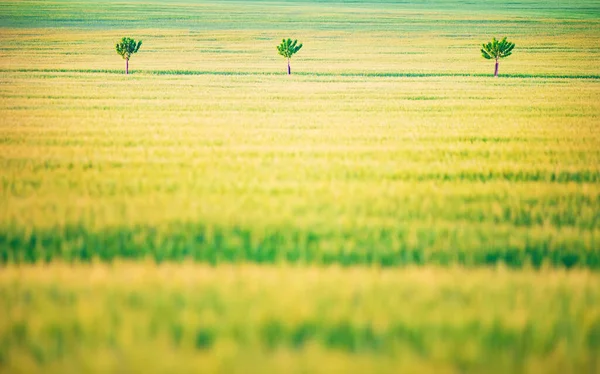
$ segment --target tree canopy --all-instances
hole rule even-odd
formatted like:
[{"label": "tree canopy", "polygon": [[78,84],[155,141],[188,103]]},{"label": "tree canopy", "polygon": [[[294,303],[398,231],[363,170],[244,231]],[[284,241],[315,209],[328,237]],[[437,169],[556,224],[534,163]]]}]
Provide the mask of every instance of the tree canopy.
[{"label": "tree canopy", "polygon": [[297,44],[297,40],[292,40],[288,38],[287,40],[285,39],[284,38],[279,46],[277,46],[278,53],[284,57],[289,59],[301,49],[303,45],[301,44]]},{"label": "tree canopy", "polygon": [[116,49],[117,53],[123,57],[123,59],[129,60],[132,54],[137,53],[142,44],[142,41],[137,42],[133,39],[128,37],[123,37],[120,42],[116,44]]},{"label": "tree canopy", "polygon": [[484,58],[488,59],[492,59],[496,60],[510,56],[515,46],[515,44],[508,41],[506,36],[500,41],[496,40],[494,37],[491,42],[482,45],[481,53]]}]

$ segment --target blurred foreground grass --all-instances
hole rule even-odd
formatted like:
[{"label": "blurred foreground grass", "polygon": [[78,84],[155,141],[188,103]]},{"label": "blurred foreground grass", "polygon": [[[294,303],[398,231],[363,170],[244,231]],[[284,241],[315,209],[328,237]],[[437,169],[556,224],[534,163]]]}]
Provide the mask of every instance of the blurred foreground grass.
[{"label": "blurred foreground grass", "polygon": [[432,267],[397,270],[372,268],[237,266],[223,265],[216,267],[187,264],[118,263],[111,265],[70,265],[55,263],[50,266],[9,266],[0,271],[0,304],[4,312],[0,324],[0,371],[9,373],[60,372],[249,372],[410,372],[563,373],[567,372],[592,373],[600,370],[600,277],[594,272],[575,270],[509,271],[502,268],[474,270]]}]

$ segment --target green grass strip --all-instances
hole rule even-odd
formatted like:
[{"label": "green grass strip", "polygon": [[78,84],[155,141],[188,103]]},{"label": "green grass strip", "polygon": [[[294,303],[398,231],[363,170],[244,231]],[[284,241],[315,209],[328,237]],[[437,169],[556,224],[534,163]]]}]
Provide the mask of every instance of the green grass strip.
[{"label": "green grass strip", "polygon": [[[398,78],[405,77],[409,78],[446,77],[493,77],[493,74],[469,73],[447,73],[407,72],[403,73],[397,72],[364,72],[336,73],[322,72],[318,73],[302,72],[298,72],[293,75],[306,76],[329,77],[385,77]],[[130,74],[139,75],[180,75],[184,76],[191,75],[239,76],[277,76],[286,75],[286,72],[248,72],[188,70],[140,70],[130,72]],[[77,73],[100,74],[124,74],[123,70],[119,69],[0,69],[0,73]],[[589,79],[596,80],[600,79],[600,75],[596,74],[580,74],[576,75],[566,74],[529,74],[517,73],[515,74],[501,74],[498,78],[567,79]]]}]

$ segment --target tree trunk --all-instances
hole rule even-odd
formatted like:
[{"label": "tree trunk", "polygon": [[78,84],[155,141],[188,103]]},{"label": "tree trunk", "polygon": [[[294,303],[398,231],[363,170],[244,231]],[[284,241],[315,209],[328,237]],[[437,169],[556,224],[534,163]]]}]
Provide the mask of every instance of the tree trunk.
[{"label": "tree trunk", "polygon": [[288,57],[288,75],[292,74],[291,73],[290,60]]},{"label": "tree trunk", "polygon": [[499,62],[496,58],[495,68],[494,77],[498,77],[499,63]]},{"label": "tree trunk", "polygon": [[129,60],[127,58],[126,60],[126,74],[128,74],[128,64]]}]

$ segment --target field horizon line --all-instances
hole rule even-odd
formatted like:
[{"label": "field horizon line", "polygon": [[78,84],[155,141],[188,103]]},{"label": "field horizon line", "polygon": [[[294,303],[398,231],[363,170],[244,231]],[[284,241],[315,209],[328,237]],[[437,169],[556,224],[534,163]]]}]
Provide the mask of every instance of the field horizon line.
[{"label": "field horizon line", "polygon": [[[297,72],[292,75],[303,76],[330,77],[363,77],[400,78],[405,77],[409,78],[446,77],[487,77],[494,78],[493,74],[481,73],[449,73],[427,72],[349,72],[345,73],[323,72]],[[287,76],[287,72],[235,71],[191,70],[175,70],[138,70],[129,72],[130,75],[195,75],[250,76]],[[30,68],[18,68],[16,69],[0,69],[0,73],[65,73],[114,74],[125,75],[121,69],[75,69],[53,68],[44,69]],[[600,80],[600,74],[538,74],[514,73],[500,75],[496,78],[561,79],[575,79]]]}]

